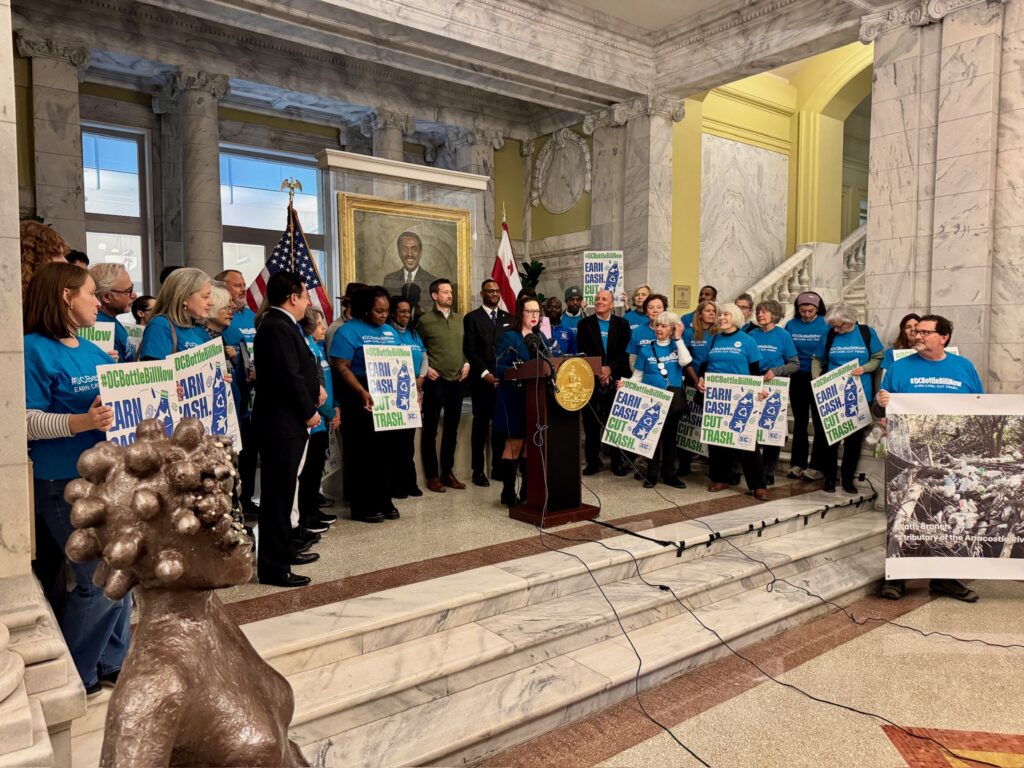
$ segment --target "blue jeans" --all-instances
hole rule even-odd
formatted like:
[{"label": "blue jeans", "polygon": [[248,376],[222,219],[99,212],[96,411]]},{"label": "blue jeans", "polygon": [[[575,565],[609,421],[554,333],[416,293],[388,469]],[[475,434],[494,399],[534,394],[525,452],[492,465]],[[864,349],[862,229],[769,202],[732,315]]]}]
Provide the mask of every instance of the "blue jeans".
[{"label": "blue jeans", "polygon": [[[62,623],[62,630],[79,675],[86,687],[95,684],[100,676],[120,670],[129,647],[132,600],[130,594],[118,601],[111,601],[92,580],[99,561],[86,564],[68,563],[77,584],[69,594],[65,613]],[[64,500],[64,490],[69,480],[50,481],[34,479],[35,511],[42,517],[53,537],[63,550],[74,529],[70,521],[71,506]]]}]

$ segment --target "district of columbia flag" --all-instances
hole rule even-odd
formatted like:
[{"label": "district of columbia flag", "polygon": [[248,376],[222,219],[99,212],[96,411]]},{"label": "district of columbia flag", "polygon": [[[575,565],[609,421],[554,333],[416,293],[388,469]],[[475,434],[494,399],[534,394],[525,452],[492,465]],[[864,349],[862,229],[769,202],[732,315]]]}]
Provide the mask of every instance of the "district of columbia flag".
[{"label": "district of columbia flag", "polygon": [[247,290],[246,297],[248,305],[254,312],[258,312],[266,294],[266,286],[270,276],[281,270],[292,270],[306,283],[311,304],[320,308],[328,325],[332,322],[333,308],[311,255],[295,209],[289,203],[287,225],[285,230],[261,272]]},{"label": "district of columbia flag", "polygon": [[500,305],[502,309],[511,313],[515,313],[516,298],[522,289],[522,285],[509,236],[508,226],[503,221],[501,239],[491,273],[491,277],[498,283],[501,294]]}]

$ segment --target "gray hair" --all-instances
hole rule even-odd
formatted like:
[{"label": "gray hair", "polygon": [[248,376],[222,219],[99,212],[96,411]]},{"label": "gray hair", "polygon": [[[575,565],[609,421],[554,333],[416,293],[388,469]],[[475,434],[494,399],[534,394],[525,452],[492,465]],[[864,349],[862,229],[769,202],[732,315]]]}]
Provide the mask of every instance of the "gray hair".
[{"label": "gray hair", "polygon": [[849,304],[845,303],[837,303],[829,308],[825,315],[826,322],[830,325],[856,324],[858,321],[858,315],[856,309]]},{"label": "gray hair", "polygon": [[771,299],[766,299],[757,303],[755,310],[755,317],[763,309],[767,311],[771,314],[773,323],[778,323],[784,314],[783,306],[778,301]]},{"label": "gray hair", "polygon": [[211,295],[212,305],[210,312],[211,317],[216,314],[233,303],[231,295],[223,281],[215,280],[212,283]]},{"label": "gray hair", "polygon": [[112,262],[114,263],[100,263],[93,266],[88,270],[96,285],[96,295],[100,297],[113,291],[115,285],[122,273],[126,272],[124,265],[120,263]]},{"label": "gray hair", "polygon": [[745,321],[745,317],[741,309],[734,303],[722,303],[718,305],[718,313],[720,317],[723,314],[729,314],[731,318],[733,328],[740,328]]},{"label": "gray hair", "polygon": [[208,274],[199,268],[186,268],[177,269],[169,275],[160,290],[151,314],[151,319],[159,315],[165,315],[171,323],[180,327],[189,327],[195,325],[195,321],[185,308],[185,303],[191,295],[199,291],[212,282]]},{"label": "gray hair", "polygon": [[679,324],[680,320],[679,316],[675,313],[670,311],[664,311],[655,318],[653,322],[653,326],[666,326],[674,328]]}]

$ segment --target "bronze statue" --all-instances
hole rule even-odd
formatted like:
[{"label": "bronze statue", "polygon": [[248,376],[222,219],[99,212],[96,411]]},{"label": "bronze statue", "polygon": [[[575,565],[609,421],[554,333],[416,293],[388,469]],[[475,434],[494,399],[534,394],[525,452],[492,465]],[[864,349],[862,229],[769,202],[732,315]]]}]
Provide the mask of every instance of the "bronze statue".
[{"label": "bronze statue", "polygon": [[136,429],[136,442],[125,448],[106,441],[83,453],[77,465],[81,476],[67,485],[66,498],[73,505],[71,519],[76,529],[66,547],[68,558],[80,563],[102,558],[94,578],[112,600],[122,597],[133,588],[140,615],[131,646],[108,707],[101,761],[103,767],[204,765],[209,766],[305,766],[309,764],[287,734],[295,703],[288,681],[262,660],[224,609],[214,589],[248,582],[253,572],[252,542],[233,512],[232,495],[238,482],[233,449],[228,438],[205,436],[200,420],[184,419],[169,439],[157,420],[143,420]]}]

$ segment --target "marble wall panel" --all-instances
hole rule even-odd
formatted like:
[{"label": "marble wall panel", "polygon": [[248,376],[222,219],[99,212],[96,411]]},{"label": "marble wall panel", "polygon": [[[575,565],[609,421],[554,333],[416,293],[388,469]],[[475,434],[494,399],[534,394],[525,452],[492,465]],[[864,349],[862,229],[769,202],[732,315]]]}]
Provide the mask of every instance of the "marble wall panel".
[{"label": "marble wall panel", "polygon": [[1004,5],[998,2],[991,3],[979,3],[965,7],[948,14],[944,19],[942,25],[942,46],[946,48],[990,34],[1000,34],[1002,30]]},{"label": "marble wall panel", "polygon": [[919,203],[915,201],[890,205],[873,206],[869,199],[867,230],[869,238],[883,240],[894,238],[909,237],[915,235],[918,216]]},{"label": "marble wall panel", "polygon": [[616,250],[622,247],[623,229],[623,198],[625,167],[625,149],[626,131],[624,127],[598,127],[593,134],[593,181],[591,197],[591,240],[594,248]]},{"label": "marble wall panel", "polygon": [[701,255],[700,281],[717,285],[721,296],[732,297],[750,287],[786,258],[786,236],[789,158],[785,155],[720,137],[705,134],[702,138]]},{"label": "marble wall panel", "polygon": [[939,113],[942,122],[958,116],[964,118],[976,115],[983,115],[992,113],[996,107],[996,100],[998,96],[998,76],[991,73],[948,82],[944,79],[939,89]]},{"label": "marble wall panel", "polygon": [[979,306],[987,306],[989,302],[989,294],[993,271],[992,267],[968,267],[952,266],[947,269],[932,269],[932,307],[970,306],[980,315]]},{"label": "marble wall panel", "polygon": [[942,79],[945,84],[993,73],[1000,54],[1000,38],[993,33],[960,42],[951,45],[945,41],[941,54]]},{"label": "marble wall panel", "polygon": [[[988,339],[988,313],[984,310],[988,307],[980,307],[975,304],[957,304],[953,305],[937,304],[931,304],[930,311],[942,315],[952,322],[954,329],[954,338],[957,344],[986,344]],[[983,356],[972,358],[983,378],[986,376],[987,362]]]},{"label": "marble wall panel", "polygon": [[[0,465],[0,487],[3,491],[5,513],[0,516],[0,579],[30,572],[30,538],[29,517],[31,513],[29,501],[29,470],[25,456],[24,441],[15,446],[21,449],[19,463]],[[22,374],[23,366],[20,354],[9,353],[0,355],[0,360],[5,364],[17,362],[17,373]],[[24,425],[24,408],[20,403],[17,409],[4,409],[4,420],[19,418]]]},{"label": "marble wall panel", "polygon": [[669,286],[671,279],[672,122],[669,118],[656,114],[632,118],[626,125],[623,207],[623,247],[627,286],[645,283],[652,285]]},{"label": "marble wall panel", "polygon": [[990,162],[991,152],[979,152],[970,154],[957,155],[937,160],[934,169],[934,184],[945,190],[953,189],[962,192],[975,192],[994,189],[994,167]]},{"label": "marble wall panel", "polygon": [[913,129],[917,126],[918,115],[911,102],[901,99],[890,99],[872,106],[870,125],[870,134],[872,142],[881,137],[890,135]]},{"label": "marble wall panel", "polygon": [[1024,109],[1019,108],[1010,110],[1005,109],[1005,100],[1004,107],[999,116],[998,136],[997,141],[1000,152],[1012,149],[1019,149],[1024,148]]},{"label": "marble wall panel", "polygon": [[972,116],[940,122],[937,128],[937,135],[935,149],[935,159],[940,159],[980,152],[994,151],[997,116],[992,110]]},{"label": "marble wall panel", "polygon": [[918,184],[918,176],[916,167],[905,166],[901,168],[886,169],[876,172],[872,181],[872,200],[876,201],[876,205],[890,205],[912,201],[916,199]]},{"label": "marble wall panel", "polygon": [[912,271],[914,266],[916,239],[911,237],[871,241],[868,245],[867,258],[870,262],[872,273],[885,274],[902,273]]},{"label": "marble wall panel", "polygon": [[865,276],[865,289],[869,303],[885,306],[892,306],[905,302],[905,297],[912,293],[914,277],[910,272],[883,274],[877,274],[873,272]]},{"label": "marble wall panel", "polygon": [[[995,229],[994,234],[995,259],[997,264],[1007,265],[1014,264],[1024,265],[1024,226],[1020,222],[1020,210],[1014,213],[1016,222],[1014,226],[1000,226]],[[997,202],[1003,199],[1004,192],[997,195]],[[1000,206],[997,205],[997,213]]]},{"label": "marble wall panel", "polygon": [[873,102],[883,102],[890,99],[901,98],[920,92],[921,59],[916,58],[908,58],[886,65],[874,67],[872,95]]},{"label": "marble wall panel", "polygon": [[982,191],[936,196],[934,215],[934,234],[986,228],[990,227],[993,204],[991,189]]},{"label": "marble wall panel", "polygon": [[975,229],[961,229],[935,233],[931,243],[931,247],[934,264],[943,266],[956,265],[968,267],[983,267],[992,264],[992,232],[987,227]]},{"label": "marble wall panel", "polygon": [[932,251],[933,239],[931,233],[923,235],[920,235],[915,238],[915,245],[913,257],[913,269],[918,272],[931,270],[932,260]]},{"label": "marble wall panel", "polygon": [[992,381],[1020,381],[1021,373],[1024,369],[1024,343],[1016,342],[990,342],[988,346],[989,354],[989,375]]},{"label": "marble wall panel", "polygon": [[1000,78],[1000,94],[1001,110],[1018,109],[1024,107],[1024,69],[1018,69],[1003,73]]},{"label": "marble wall panel", "polygon": [[908,130],[880,137],[871,141],[869,161],[870,170],[872,174],[884,170],[914,165],[917,154],[918,131]]},{"label": "marble wall panel", "polygon": [[999,191],[1009,188],[1019,188],[1024,186],[1024,148],[999,151],[996,158],[996,174],[995,189]]},{"label": "marble wall panel", "polygon": [[1024,29],[1005,33],[1002,39],[1001,50],[1001,64],[1000,69],[1004,77],[1007,73],[1019,70],[1024,66]]},{"label": "marble wall panel", "polygon": [[930,52],[924,48],[927,43],[923,39],[919,28],[913,27],[903,27],[881,35],[874,41],[874,63],[875,71],[901,60],[917,58],[924,52]]},{"label": "marble wall panel", "polygon": [[993,304],[991,308],[989,342],[1002,342],[1019,343],[1021,338],[1020,323],[1020,304]]}]

